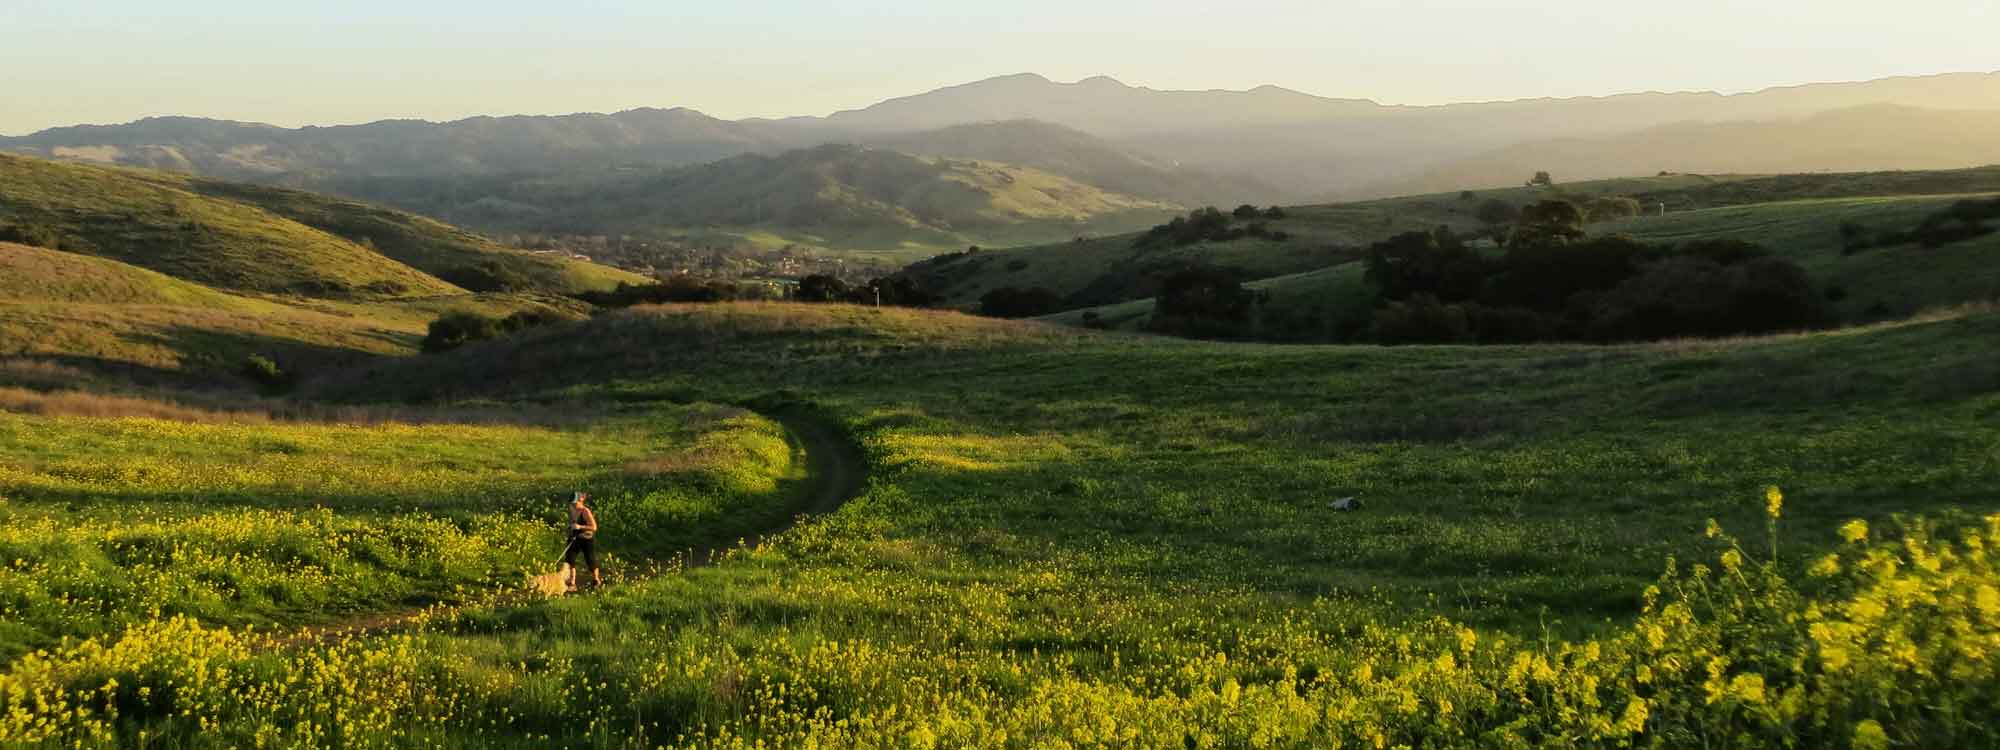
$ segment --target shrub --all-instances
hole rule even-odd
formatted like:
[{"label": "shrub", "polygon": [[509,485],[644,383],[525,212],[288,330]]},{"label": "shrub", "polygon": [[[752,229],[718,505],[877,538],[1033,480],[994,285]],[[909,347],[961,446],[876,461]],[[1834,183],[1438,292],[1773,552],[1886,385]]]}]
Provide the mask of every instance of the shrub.
[{"label": "shrub", "polygon": [[1287,218],[1287,212],[1281,207],[1275,205],[1266,209],[1263,214],[1265,218],[1275,220]]},{"label": "shrub", "polygon": [[56,230],[45,226],[29,224],[0,224],[0,242],[8,242],[54,250],[61,249],[62,237]]},{"label": "shrub", "polygon": [[274,360],[259,354],[248,355],[238,372],[268,392],[278,392],[290,389],[296,383],[295,374],[280,367]]},{"label": "shrub", "polygon": [[1377,311],[1373,318],[1370,329],[1371,338],[1385,344],[1432,343],[1452,343],[1472,341],[1473,327],[1463,306],[1442,303],[1430,295],[1418,295],[1408,300],[1392,302]]},{"label": "shrub", "polygon": [[1611,221],[1638,216],[1642,211],[1641,204],[1634,198],[1605,196],[1592,199],[1582,206],[1587,222],[1600,222]]},{"label": "shrub", "polygon": [[506,292],[535,290],[539,285],[536,279],[511,266],[494,261],[487,261],[476,264],[448,269],[438,274],[438,278],[472,292]]},{"label": "shrub", "polygon": [[1519,216],[1520,209],[1506,201],[1495,198],[1484,201],[1477,210],[1476,215],[1479,220],[1490,225],[1501,225],[1513,223]]},{"label": "shrub", "polygon": [[822,274],[805,276],[799,282],[796,292],[796,299],[800,301],[815,302],[831,302],[846,299],[851,292],[849,285],[834,276]]},{"label": "shrub", "polygon": [[1256,206],[1245,204],[1236,208],[1232,213],[1233,217],[1240,220],[1248,220],[1258,218],[1261,212]]},{"label": "shrub", "polygon": [[980,298],[980,314],[992,317],[1007,318],[1027,318],[1059,312],[1063,307],[1062,298],[1050,290],[1037,287],[1029,288],[1003,287],[988,292]]},{"label": "shrub", "polygon": [[469,311],[454,311],[441,316],[430,324],[421,350],[428,353],[448,351],[472,342],[497,338],[522,330],[573,320],[571,316],[549,309],[532,309],[514,313],[504,318],[496,318]]},{"label": "shrub", "polygon": [[1173,273],[1163,281],[1155,303],[1155,313],[1149,324],[1151,330],[1203,337],[1228,338],[1242,334],[1260,297],[1258,293],[1243,286],[1235,275],[1219,268],[1195,267]]},{"label": "shrub", "polygon": [[1584,235],[1582,228],[1585,223],[1585,214],[1579,206],[1566,200],[1542,200],[1522,209],[1508,241],[1509,245],[1534,245],[1563,244],[1581,239]]}]

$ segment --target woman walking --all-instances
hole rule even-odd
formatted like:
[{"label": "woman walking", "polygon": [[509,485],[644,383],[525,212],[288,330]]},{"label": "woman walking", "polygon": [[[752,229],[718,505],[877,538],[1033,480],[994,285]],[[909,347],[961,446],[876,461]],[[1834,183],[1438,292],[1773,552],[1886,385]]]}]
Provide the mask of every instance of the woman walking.
[{"label": "woman walking", "polygon": [[580,491],[574,493],[569,513],[569,543],[562,562],[572,570],[569,591],[579,590],[580,578],[574,566],[575,559],[580,553],[589,568],[592,579],[592,588],[599,588],[603,585],[598,561],[594,551],[594,538],[599,526],[593,512],[587,505],[588,495]]}]

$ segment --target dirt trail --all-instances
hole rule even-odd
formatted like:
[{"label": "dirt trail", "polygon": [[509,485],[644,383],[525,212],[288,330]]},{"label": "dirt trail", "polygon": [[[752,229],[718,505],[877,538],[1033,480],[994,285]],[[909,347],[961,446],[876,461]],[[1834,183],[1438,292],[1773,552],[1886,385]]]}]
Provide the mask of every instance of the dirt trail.
[{"label": "dirt trail", "polygon": [[[798,501],[799,511],[785,523],[744,540],[742,544],[690,550],[664,560],[640,561],[639,572],[620,576],[616,585],[635,583],[665,573],[714,564],[730,551],[745,546],[753,547],[770,537],[787,531],[806,518],[830,513],[861,493],[866,481],[867,464],[860,450],[825,419],[797,409],[782,409],[761,413],[784,426],[796,454],[802,454],[807,466],[807,479]],[[459,609],[455,607],[435,607],[427,609],[369,615],[334,624],[304,628],[269,641],[270,648],[281,648],[399,629]],[[518,601],[523,603],[547,597],[546,589],[557,574],[551,573],[530,580],[531,587],[544,590],[523,593]],[[505,605],[508,599],[483,604]]]}]

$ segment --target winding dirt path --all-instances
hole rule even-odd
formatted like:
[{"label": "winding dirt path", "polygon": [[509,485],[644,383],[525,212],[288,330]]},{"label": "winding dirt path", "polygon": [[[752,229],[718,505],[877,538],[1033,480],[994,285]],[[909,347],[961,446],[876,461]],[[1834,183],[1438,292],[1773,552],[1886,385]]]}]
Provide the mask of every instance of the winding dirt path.
[{"label": "winding dirt path", "polygon": [[[679,570],[715,564],[736,548],[753,547],[811,517],[830,513],[860,494],[866,483],[867,465],[861,450],[828,421],[799,409],[786,408],[759,413],[783,426],[796,454],[802,455],[807,465],[807,480],[796,502],[798,509],[787,522],[752,536],[737,544],[688,550],[664,560],[639,561],[638,570],[618,577],[614,585],[627,585]],[[557,574],[551,573],[531,579],[531,589],[517,598],[507,597],[474,605],[442,606],[419,610],[375,614],[332,624],[304,628],[268,640],[269,648],[276,649],[398,630],[470,606],[504,606],[510,603],[525,603],[545,598],[550,594],[532,588],[545,587]]]}]

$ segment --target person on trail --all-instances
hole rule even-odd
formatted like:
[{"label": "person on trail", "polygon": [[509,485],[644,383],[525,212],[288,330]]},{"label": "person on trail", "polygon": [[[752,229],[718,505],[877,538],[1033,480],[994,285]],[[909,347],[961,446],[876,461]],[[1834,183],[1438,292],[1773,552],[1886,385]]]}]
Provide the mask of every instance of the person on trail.
[{"label": "person on trail", "polygon": [[[588,494],[575,491],[569,511],[569,543],[563,558],[563,563],[575,571],[574,563],[577,556],[581,554],[589,568],[592,579],[592,588],[601,588],[602,579],[594,549],[594,536],[598,529],[598,524],[591,509],[587,506]],[[571,590],[580,588],[580,577],[572,573]]]}]

